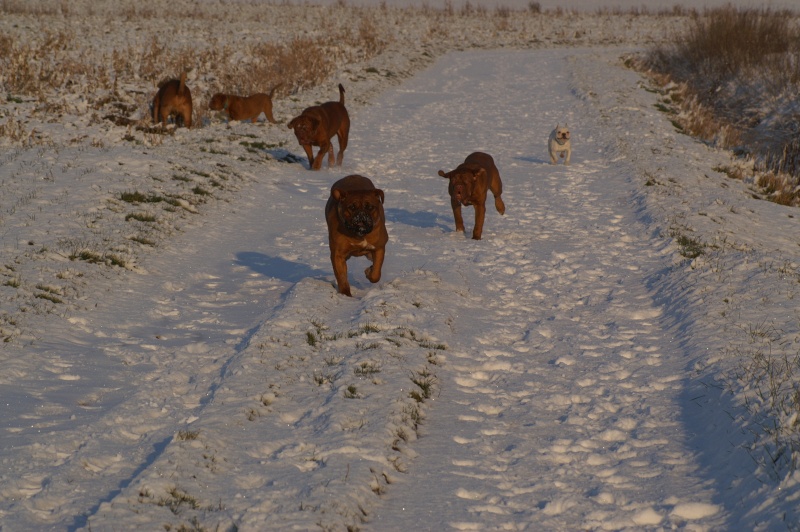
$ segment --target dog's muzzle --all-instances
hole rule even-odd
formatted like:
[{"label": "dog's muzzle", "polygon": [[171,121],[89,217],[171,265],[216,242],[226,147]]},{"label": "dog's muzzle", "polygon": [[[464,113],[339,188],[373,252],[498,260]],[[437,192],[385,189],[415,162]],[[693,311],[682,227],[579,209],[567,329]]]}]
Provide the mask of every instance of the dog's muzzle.
[{"label": "dog's muzzle", "polygon": [[470,204],[467,193],[466,188],[463,184],[458,184],[453,187],[453,196],[455,200],[462,204],[466,206]]},{"label": "dog's muzzle", "polygon": [[370,216],[366,212],[362,211],[356,214],[344,223],[348,230],[360,237],[362,237],[372,232],[373,228],[373,222]]}]

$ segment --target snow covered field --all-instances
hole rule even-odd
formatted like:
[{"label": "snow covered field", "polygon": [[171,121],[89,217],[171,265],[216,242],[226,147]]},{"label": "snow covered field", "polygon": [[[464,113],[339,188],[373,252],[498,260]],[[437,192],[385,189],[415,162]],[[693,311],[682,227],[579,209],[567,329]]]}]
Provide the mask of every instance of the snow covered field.
[{"label": "snow covered field", "polygon": [[[0,137],[0,299],[0,362],[0,530],[461,530],[796,529],[800,474],[793,472],[791,447],[761,425],[795,427],[797,414],[767,419],[762,386],[747,381],[749,360],[796,362],[800,343],[798,212],[755,198],[749,184],[726,176],[732,157],[678,133],[656,105],[661,97],[620,58],[666,35],[676,19],[583,16],[540,25],[535,41],[523,32],[449,28],[441,41],[427,41],[428,27],[399,26],[403,39],[377,58],[342,69],[329,85],[275,101],[275,116],[284,124],[308,104],[337,98],[336,85],[343,82],[353,125],[343,167],[311,172],[291,130],[282,125],[213,122],[164,137],[94,119],[84,101],[68,101],[61,116],[45,119],[32,102],[0,104],[0,123],[12,116],[41,141],[24,146]],[[373,286],[363,276],[366,259],[349,260],[353,299],[335,293],[323,212],[331,183],[352,172],[368,176],[384,191],[389,241],[382,280]],[[504,184],[505,216],[489,208],[481,242],[455,232],[444,178],[438,177],[476,149],[493,154]],[[549,165],[545,139],[556,123],[569,122],[573,136],[572,166]],[[205,96],[212,82],[195,72],[192,93]]]}]

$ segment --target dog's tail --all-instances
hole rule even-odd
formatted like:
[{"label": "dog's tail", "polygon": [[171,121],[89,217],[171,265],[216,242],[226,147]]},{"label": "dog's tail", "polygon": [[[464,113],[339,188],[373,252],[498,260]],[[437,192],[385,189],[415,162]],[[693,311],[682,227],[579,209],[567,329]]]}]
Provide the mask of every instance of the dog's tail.
[{"label": "dog's tail", "polygon": [[276,90],[283,85],[283,82],[281,82],[277,84],[270,90],[269,95],[270,100],[272,99]]},{"label": "dog's tail", "polygon": [[268,96],[269,102],[265,105],[264,112],[268,121],[271,123],[276,124],[278,123],[274,117],[272,110],[272,100],[276,89],[280,87],[283,83],[282,82],[275,85],[270,91]]},{"label": "dog's tail", "polygon": [[340,99],[339,101],[343,106],[345,102],[345,100],[344,96],[345,90],[342,84],[340,83],[338,87],[339,87],[340,95]]},{"label": "dog's tail", "polygon": [[180,78],[180,82],[178,92],[178,94],[183,94],[185,89],[186,75],[186,71],[182,72]]}]

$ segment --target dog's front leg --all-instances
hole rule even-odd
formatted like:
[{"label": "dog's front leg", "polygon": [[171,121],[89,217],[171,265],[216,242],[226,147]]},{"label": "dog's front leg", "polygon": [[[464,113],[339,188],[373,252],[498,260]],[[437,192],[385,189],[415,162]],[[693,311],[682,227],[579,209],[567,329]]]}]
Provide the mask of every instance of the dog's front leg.
[{"label": "dog's front leg", "polygon": [[[336,162],[337,166],[341,166],[343,162],[344,149],[346,149],[348,141],[348,133],[337,133],[337,138],[339,146],[339,150],[337,155]],[[333,148],[331,145],[331,157],[333,154]]]},{"label": "dog's front leg", "polygon": [[330,168],[334,167],[335,163],[334,149],[333,146],[332,142],[329,143],[328,158],[328,164],[329,168]]},{"label": "dog's front leg", "polygon": [[571,149],[567,149],[569,150],[566,150],[565,165],[569,165],[570,163],[571,153]]},{"label": "dog's front leg", "polygon": [[314,161],[313,150],[311,145],[309,144],[303,144],[302,147],[304,150],[307,156],[309,163],[309,169],[313,170]]},{"label": "dog's front leg", "polygon": [[346,261],[346,256],[331,252],[331,260],[336,280],[339,293],[352,297],[350,286],[348,280],[348,275]]},{"label": "dog's front leg", "polygon": [[464,232],[465,230],[461,209],[461,203],[455,199],[451,199],[451,204],[454,216],[456,228],[456,232]]},{"label": "dog's front leg", "polygon": [[484,223],[486,210],[485,207],[485,198],[484,201],[474,202],[475,216],[475,223],[472,236],[472,239],[480,240],[482,235],[482,228]]},{"label": "dog's front leg", "polygon": [[369,254],[368,258],[373,262],[369,267],[365,269],[365,274],[368,280],[372,283],[377,283],[381,277],[381,270],[385,255],[385,249],[380,248]]},{"label": "dog's front leg", "polygon": [[329,141],[328,143],[320,144],[320,149],[316,156],[313,160],[313,163],[311,167],[312,170],[317,170],[321,169],[322,163],[324,157],[328,152],[331,148]]}]

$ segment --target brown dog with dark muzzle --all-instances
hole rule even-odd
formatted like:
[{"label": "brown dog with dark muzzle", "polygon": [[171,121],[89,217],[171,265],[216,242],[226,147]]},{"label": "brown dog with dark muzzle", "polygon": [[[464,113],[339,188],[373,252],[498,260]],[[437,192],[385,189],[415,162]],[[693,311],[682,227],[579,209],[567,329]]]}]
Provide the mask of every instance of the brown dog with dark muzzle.
[{"label": "brown dog with dark muzzle", "polygon": [[215,94],[210,101],[209,106],[210,110],[226,112],[231,120],[250,120],[255,123],[262,112],[265,114],[267,120],[273,124],[277,123],[273,115],[273,107],[272,100],[275,90],[281,85],[277,85],[271,89],[269,94],[263,93],[259,93],[244,97],[221,93]]},{"label": "brown dog with dark muzzle", "polygon": [[[336,134],[339,145],[339,150],[335,160],[337,167],[342,164],[344,151],[347,147],[350,125],[349,115],[344,105],[344,87],[339,83],[340,98],[338,102],[332,101],[306,108],[300,115],[294,118],[288,123],[288,127],[294,130],[296,138],[307,154],[310,169],[317,170],[321,168],[322,160],[327,152],[329,155],[329,167],[334,166],[334,154],[331,139]],[[312,146],[320,146],[319,152],[314,157]]]},{"label": "brown dog with dark muzzle", "polygon": [[467,157],[464,162],[455,169],[446,173],[439,169],[438,175],[449,179],[449,193],[457,231],[461,232],[465,231],[461,210],[461,206],[474,206],[475,214],[475,223],[472,235],[473,239],[480,240],[486,212],[485,203],[489,189],[493,193],[495,206],[498,212],[503,215],[505,211],[505,206],[501,197],[502,191],[502,184],[498,170],[491,155],[480,152],[474,152]]},{"label": "brown dog with dark muzzle", "polygon": [[154,123],[161,122],[162,126],[166,126],[167,121],[170,116],[176,116],[176,125],[179,125],[180,119],[185,127],[190,128],[192,124],[192,100],[191,93],[186,83],[186,73],[183,72],[179,80],[173,79],[166,82],[161,85],[153,101],[152,119]]},{"label": "brown dog with dark muzzle", "polygon": [[385,192],[376,188],[370,179],[359,175],[350,175],[339,180],[333,184],[325,209],[326,220],[328,225],[331,260],[339,294],[351,296],[346,261],[353,256],[366,256],[372,263],[365,271],[368,280],[374,284],[380,280],[388,234],[386,230],[383,205]]}]

